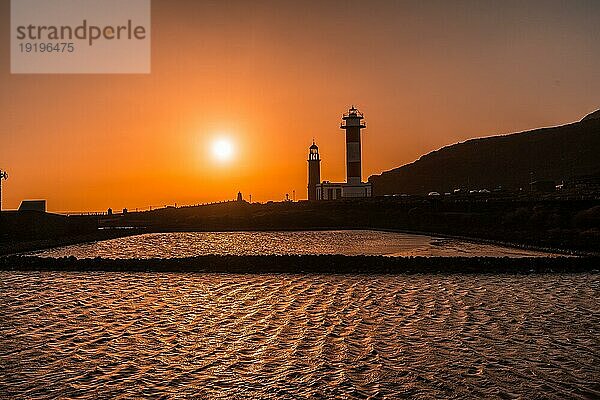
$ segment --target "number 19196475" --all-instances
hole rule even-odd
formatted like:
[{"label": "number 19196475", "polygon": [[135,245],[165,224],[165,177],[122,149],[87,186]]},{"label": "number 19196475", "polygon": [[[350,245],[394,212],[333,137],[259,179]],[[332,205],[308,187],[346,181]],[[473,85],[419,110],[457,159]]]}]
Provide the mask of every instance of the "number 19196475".
[{"label": "number 19196475", "polygon": [[21,52],[32,53],[30,52],[39,53],[62,53],[66,52],[70,53],[74,52],[75,48],[73,43],[68,42],[52,43],[47,43],[28,42],[24,43],[19,43],[19,47]]}]

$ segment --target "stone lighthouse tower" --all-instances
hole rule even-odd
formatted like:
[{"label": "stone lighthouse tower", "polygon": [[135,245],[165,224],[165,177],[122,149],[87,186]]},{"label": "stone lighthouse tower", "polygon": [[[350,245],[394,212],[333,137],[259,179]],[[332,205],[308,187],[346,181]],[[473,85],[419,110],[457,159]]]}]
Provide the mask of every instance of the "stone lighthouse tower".
[{"label": "stone lighthouse tower", "polygon": [[345,130],[346,134],[346,161],[347,183],[351,185],[361,184],[362,178],[361,155],[361,129],[365,128],[364,117],[353,105],[346,114],[343,115],[340,128]]},{"label": "stone lighthouse tower", "polygon": [[313,139],[313,142],[309,149],[308,166],[308,200],[317,200],[317,185],[320,184],[320,160],[318,148]]}]

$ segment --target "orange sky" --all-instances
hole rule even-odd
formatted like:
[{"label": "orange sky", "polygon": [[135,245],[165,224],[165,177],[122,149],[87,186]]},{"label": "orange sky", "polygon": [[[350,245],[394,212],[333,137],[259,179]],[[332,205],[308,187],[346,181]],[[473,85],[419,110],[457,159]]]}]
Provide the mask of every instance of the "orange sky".
[{"label": "orange sky", "polygon": [[[322,179],[344,180],[344,136],[339,128],[340,114],[354,103],[364,112],[368,127],[363,138],[363,178],[412,161],[428,151],[472,137],[566,123],[600,107],[600,24],[600,6],[597,1],[581,2],[451,2],[257,1],[198,1],[154,0],[152,4],[152,73],[148,75],[11,75],[9,57],[9,0],[0,0],[0,167],[10,172],[10,179],[3,183],[3,208],[17,208],[22,199],[46,198],[50,211],[81,211],[192,204],[233,198],[239,189],[255,201],[280,200],[295,189],[298,199],[306,198],[306,162],[308,147],[315,136],[322,155]],[[236,143],[236,157],[229,163],[217,163],[209,154],[211,139],[226,135]]]}]

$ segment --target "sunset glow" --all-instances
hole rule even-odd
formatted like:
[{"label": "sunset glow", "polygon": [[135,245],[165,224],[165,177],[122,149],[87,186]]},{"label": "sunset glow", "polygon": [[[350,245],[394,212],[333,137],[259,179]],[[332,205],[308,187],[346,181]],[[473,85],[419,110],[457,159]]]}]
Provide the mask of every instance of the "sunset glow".
[{"label": "sunset glow", "polygon": [[0,398],[245,398],[252,399],[341,398],[593,398],[600,392],[600,317],[598,297],[600,246],[600,0],[376,0],[216,0],[0,0],[0,171]]},{"label": "sunset glow", "polygon": [[[151,74],[100,74],[10,75],[8,33],[0,45],[0,112],[1,130],[0,166],[12,176],[3,186],[4,207],[15,210],[23,199],[47,199],[49,211],[93,211],[144,208],[157,204],[195,204],[233,198],[238,191],[253,194],[253,201],[279,200],[295,190],[298,199],[306,198],[306,157],[313,138],[317,138],[322,160],[322,176],[334,182],[345,180],[345,135],[339,128],[341,114],[354,104],[364,113],[368,124],[362,139],[362,178],[409,163],[442,146],[478,136],[519,131],[577,121],[598,106],[600,58],[597,3],[544,2],[543,6],[515,3],[499,12],[493,2],[363,2],[274,2],[204,2],[181,0],[152,0]],[[0,17],[7,32],[10,26],[10,1],[1,1]],[[220,131],[231,132],[230,145],[214,144]]]}]

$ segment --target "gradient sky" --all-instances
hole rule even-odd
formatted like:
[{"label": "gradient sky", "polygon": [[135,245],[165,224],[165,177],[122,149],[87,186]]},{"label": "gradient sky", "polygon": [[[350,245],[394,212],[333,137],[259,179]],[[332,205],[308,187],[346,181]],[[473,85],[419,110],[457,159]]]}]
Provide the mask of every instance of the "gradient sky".
[{"label": "gradient sky", "polygon": [[[364,112],[368,126],[363,137],[363,178],[413,161],[426,152],[470,138],[571,122],[600,107],[600,3],[596,1],[252,1],[152,0],[152,73],[148,75],[11,75],[9,53],[10,1],[0,0],[0,167],[11,174],[3,186],[4,208],[17,208],[22,199],[46,198],[50,211],[81,211],[192,204],[234,198],[238,190],[258,201],[279,200],[294,190],[298,199],[306,198],[306,163],[308,147],[315,136],[322,156],[322,179],[344,181],[344,133],[339,128],[340,114],[354,103]],[[229,163],[217,163],[208,152],[212,139],[226,135],[236,143],[236,157]]]}]

